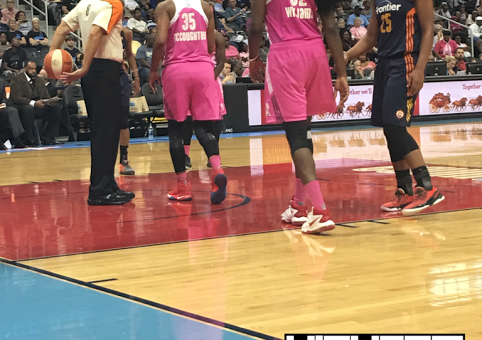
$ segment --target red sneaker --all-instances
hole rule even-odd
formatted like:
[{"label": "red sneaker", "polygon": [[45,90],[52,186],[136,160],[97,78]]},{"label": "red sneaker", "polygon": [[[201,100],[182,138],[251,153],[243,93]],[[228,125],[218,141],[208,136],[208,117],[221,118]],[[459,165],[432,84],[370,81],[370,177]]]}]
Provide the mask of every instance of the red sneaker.
[{"label": "red sneaker", "polygon": [[401,210],[412,202],[415,196],[411,196],[405,193],[403,189],[399,188],[398,188],[393,198],[388,202],[382,205],[381,208],[382,211],[390,212],[394,212],[399,211]]},{"label": "red sneaker", "polygon": [[171,200],[184,201],[188,201],[192,200],[191,184],[188,181],[187,184],[182,184],[184,183],[177,182],[177,186],[175,190],[169,192],[167,197]]},{"label": "red sneaker", "polygon": [[301,206],[295,203],[292,198],[290,205],[287,210],[283,213],[281,214],[281,218],[282,222],[287,223],[289,223],[296,226],[300,226],[304,224],[308,219],[307,207],[306,206]]},{"label": "red sneaker", "polygon": [[432,190],[428,191],[421,187],[415,187],[415,193],[414,198],[412,202],[402,209],[402,214],[405,216],[409,216],[420,212],[431,206],[435,205],[443,201],[446,198],[434,187]]},{"label": "red sneaker", "polygon": [[227,182],[227,178],[225,174],[224,175],[224,170],[222,168],[220,169],[213,170],[212,183],[212,187],[211,200],[212,204],[218,204],[222,203],[225,199],[227,195],[227,188],[226,190]]},{"label": "red sneaker", "polygon": [[329,231],[335,229],[335,224],[332,220],[328,209],[317,210],[314,208],[308,215],[307,221],[303,224],[302,229],[302,233],[307,234],[320,234],[323,232]]}]

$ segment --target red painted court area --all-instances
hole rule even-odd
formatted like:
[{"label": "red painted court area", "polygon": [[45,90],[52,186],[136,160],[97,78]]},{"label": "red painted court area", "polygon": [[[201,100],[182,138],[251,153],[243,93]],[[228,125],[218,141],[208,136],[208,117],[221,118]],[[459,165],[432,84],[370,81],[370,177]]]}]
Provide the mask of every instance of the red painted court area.
[{"label": "red painted court area", "polygon": [[[209,199],[210,183],[208,170],[194,171],[189,173],[194,195],[194,201],[184,203],[169,201],[166,196],[174,184],[175,178],[172,173],[154,174],[146,176],[124,177],[120,179],[122,188],[137,193],[134,202],[123,206],[89,207],[86,203],[89,181],[75,181],[40,183],[0,187],[0,257],[17,260],[163,243],[281,230],[280,214],[286,209],[294,191],[294,179],[292,164],[283,164],[229,168],[225,169],[228,177],[228,198],[220,205],[211,205]],[[354,171],[355,168],[386,166],[390,163],[350,159],[317,161],[318,174],[325,199],[335,221],[339,223],[376,219],[388,217],[379,210],[379,206],[392,196],[395,189],[393,175],[367,171]],[[434,177],[434,182],[447,198],[437,206],[428,209],[426,213],[482,207],[482,186],[480,181]],[[331,234],[336,235],[336,228]]]}]

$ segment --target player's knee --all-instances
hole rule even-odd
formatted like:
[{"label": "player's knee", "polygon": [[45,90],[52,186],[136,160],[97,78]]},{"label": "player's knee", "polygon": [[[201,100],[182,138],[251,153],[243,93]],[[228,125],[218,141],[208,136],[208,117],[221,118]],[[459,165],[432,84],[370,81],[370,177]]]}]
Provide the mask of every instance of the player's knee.
[{"label": "player's knee", "polygon": [[313,144],[311,136],[311,130],[309,130],[309,123],[305,121],[301,121],[297,122],[288,122],[283,124],[285,128],[287,139],[290,146],[292,156],[297,150],[304,148],[309,148],[313,153]]},{"label": "player's knee", "polygon": [[205,128],[203,127],[195,127],[194,131],[199,142],[203,148],[208,158],[209,158],[215,155],[219,155],[219,147],[217,138],[210,132],[207,132]]},{"label": "player's knee", "polygon": [[392,162],[397,162],[401,161],[411,152],[420,148],[417,143],[409,133],[405,127],[392,125],[388,125],[383,127],[384,134],[386,138],[391,159]]}]

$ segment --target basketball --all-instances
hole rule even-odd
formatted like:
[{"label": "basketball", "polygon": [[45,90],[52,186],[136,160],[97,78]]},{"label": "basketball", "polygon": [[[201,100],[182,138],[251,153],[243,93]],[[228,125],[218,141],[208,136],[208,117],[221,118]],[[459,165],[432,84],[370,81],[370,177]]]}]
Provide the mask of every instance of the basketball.
[{"label": "basketball", "polygon": [[56,79],[60,79],[61,74],[65,72],[72,72],[73,64],[73,60],[71,56],[66,50],[57,49],[49,52],[45,58],[44,67],[49,77]]}]

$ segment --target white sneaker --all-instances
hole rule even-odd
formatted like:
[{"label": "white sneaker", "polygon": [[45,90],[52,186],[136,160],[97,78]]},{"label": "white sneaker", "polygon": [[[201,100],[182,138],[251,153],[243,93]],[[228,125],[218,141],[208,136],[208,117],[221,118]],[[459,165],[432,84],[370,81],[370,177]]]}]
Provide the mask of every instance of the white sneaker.
[{"label": "white sneaker", "polygon": [[327,231],[333,230],[335,227],[335,223],[331,219],[330,213],[329,213],[328,209],[317,210],[313,209],[308,215],[308,219],[302,226],[302,232],[306,234],[320,234]]},{"label": "white sneaker", "polygon": [[297,204],[292,200],[290,203],[290,205],[287,210],[283,213],[281,215],[282,222],[291,224],[296,226],[300,226],[304,224],[308,219],[307,210],[306,206],[301,206]]}]

